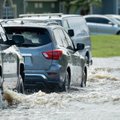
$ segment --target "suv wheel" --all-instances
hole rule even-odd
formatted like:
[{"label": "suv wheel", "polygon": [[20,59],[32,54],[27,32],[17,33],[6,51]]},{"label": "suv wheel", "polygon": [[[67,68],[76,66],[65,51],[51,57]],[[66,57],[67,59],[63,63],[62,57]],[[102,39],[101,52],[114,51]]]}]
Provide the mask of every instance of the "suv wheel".
[{"label": "suv wheel", "polygon": [[19,82],[17,86],[17,91],[20,93],[24,93],[24,86],[22,77],[20,75],[19,80]]},{"label": "suv wheel", "polygon": [[87,70],[85,68],[82,75],[82,80],[80,85],[81,87],[85,87],[86,86],[87,78]]},{"label": "suv wheel", "polygon": [[116,35],[120,35],[120,31],[119,30],[116,34]]},{"label": "suv wheel", "polygon": [[85,58],[85,62],[89,67],[89,58],[86,54]]},{"label": "suv wheel", "polygon": [[63,91],[69,92],[70,86],[70,77],[68,72],[66,72],[65,77],[64,83],[63,86]]}]

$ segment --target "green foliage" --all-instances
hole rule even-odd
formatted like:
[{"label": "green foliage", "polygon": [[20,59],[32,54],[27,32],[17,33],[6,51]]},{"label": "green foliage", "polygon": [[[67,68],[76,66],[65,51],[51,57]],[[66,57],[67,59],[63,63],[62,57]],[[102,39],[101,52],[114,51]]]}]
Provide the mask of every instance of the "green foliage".
[{"label": "green foliage", "polygon": [[90,6],[93,5],[97,6],[101,5],[101,0],[61,0],[59,1],[64,2],[65,5],[68,13],[69,13],[70,9],[74,7],[75,7],[75,10],[78,10],[80,8],[82,12],[83,10],[84,14],[88,14],[90,10]]},{"label": "green foliage", "polygon": [[71,4],[76,5],[74,6],[78,6],[81,7],[79,6],[84,7],[92,5],[100,5],[101,4],[101,0],[71,0]]},{"label": "green foliage", "polygon": [[120,36],[118,35],[119,36],[115,35],[94,35],[96,36],[91,36],[92,46],[92,53],[93,57],[109,57],[116,56],[120,56],[120,49],[119,51],[120,47]]}]

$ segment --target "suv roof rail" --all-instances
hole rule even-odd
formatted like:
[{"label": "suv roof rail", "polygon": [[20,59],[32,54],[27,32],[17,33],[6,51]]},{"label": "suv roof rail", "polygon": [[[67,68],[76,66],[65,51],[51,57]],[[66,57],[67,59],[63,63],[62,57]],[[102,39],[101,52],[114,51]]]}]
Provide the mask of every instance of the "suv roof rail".
[{"label": "suv roof rail", "polygon": [[51,17],[52,16],[56,16],[60,17],[64,14],[62,13],[44,13],[42,14],[21,14],[18,16],[22,18],[25,17],[34,17],[47,16]]},{"label": "suv roof rail", "polygon": [[13,22],[15,20],[11,19],[5,19],[0,22],[0,23],[4,23]]},{"label": "suv roof rail", "polygon": [[49,20],[42,20],[37,22],[35,21],[34,23],[34,20],[32,21],[22,19],[24,20],[20,19],[18,19],[18,22],[19,20],[21,24],[28,23],[38,24],[51,25],[59,25],[59,23],[53,20],[47,19]]},{"label": "suv roof rail", "polygon": [[24,24],[24,21],[22,20],[17,19],[19,20],[16,19],[6,19],[8,20],[4,20],[0,22],[1,24],[6,23],[4,24],[9,23],[17,23]]},{"label": "suv roof rail", "polygon": [[47,25],[60,25],[55,21],[49,21],[48,20]]},{"label": "suv roof rail", "polygon": [[21,24],[29,24],[27,23],[32,24],[45,25],[60,25],[55,21],[51,21],[47,20],[39,22],[34,22],[36,23],[29,21],[17,19],[8,19],[10,20],[2,21],[1,20],[0,24],[8,24],[6,23],[10,24],[9,23],[19,24],[23,25]]}]

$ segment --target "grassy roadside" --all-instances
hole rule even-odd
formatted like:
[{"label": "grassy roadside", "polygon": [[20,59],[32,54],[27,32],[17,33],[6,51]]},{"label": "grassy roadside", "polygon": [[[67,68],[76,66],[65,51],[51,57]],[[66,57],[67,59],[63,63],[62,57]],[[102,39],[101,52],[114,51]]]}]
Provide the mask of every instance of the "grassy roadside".
[{"label": "grassy roadside", "polygon": [[120,56],[120,36],[114,35],[93,35],[91,36],[92,48],[92,53],[93,57],[109,57],[116,56]]}]

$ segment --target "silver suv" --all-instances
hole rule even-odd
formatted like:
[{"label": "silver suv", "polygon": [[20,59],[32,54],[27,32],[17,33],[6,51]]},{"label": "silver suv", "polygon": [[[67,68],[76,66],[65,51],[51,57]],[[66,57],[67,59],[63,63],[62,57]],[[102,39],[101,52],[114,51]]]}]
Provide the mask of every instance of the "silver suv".
[{"label": "silver suv", "polygon": [[82,44],[78,43],[76,49],[70,38],[66,32],[61,26],[43,23],[38,24],[30,23],[16,23],[16,25],[13,21],[13,23],[6,24],[3,25],[10,40],[12,35],[17,34],[21,34],[24,38],[24,43],[20,45],[19,46],[21,52],[24,58],[25,62],[25,80],[24,85],[25,83],[26,88],[36,88],[41,89],[41,87],[46,88],[61,90],[67,90],[70,88],[70,84],[74,83],[82,87],[86,85],[87,75],[87,69],[84,58],[80,55],[78,51],[84,49],[84,44]]},{"label": "silver suv", "polygon": [[55,13],[51,13],[49,14],[24,14],[19,16],[22,17],[18,19],[20,19],[30,21],[35,23],[45,21],[45,20],[48,21],[54,21],[56,22],[63,27],[64,27],[64,29],[68,32],[69,30],[73,31],[73,35],[72,33],[71,38],[72,39],[75,45],[75,48],[77,43],[81,43],[85,44],[85,49],[83,50],[79,50],[79,53],[83,55],[86,60],[86,63],[89,65],[93,64],[92,63],[91,45],[90,35],[89,34],[89,30],[85,20],[82,16],[73,14],[69,14]]},{"label": "silver suv", "polygon": [[120,33],[120,22],[113,17],[109,15],[87,15],[83,17],[87,20],[86,21],[88,26],[90,30],[90,33],[93,34],[114,34],[119,35]]}]

